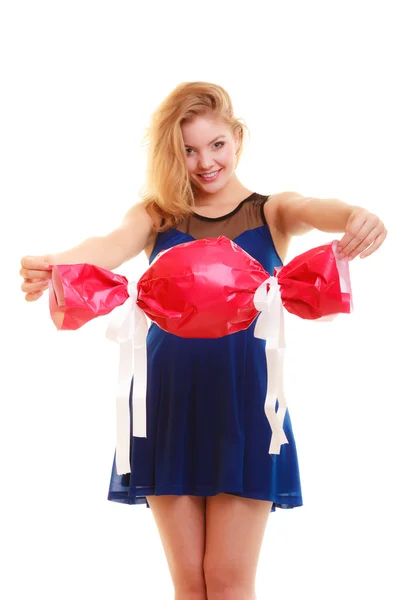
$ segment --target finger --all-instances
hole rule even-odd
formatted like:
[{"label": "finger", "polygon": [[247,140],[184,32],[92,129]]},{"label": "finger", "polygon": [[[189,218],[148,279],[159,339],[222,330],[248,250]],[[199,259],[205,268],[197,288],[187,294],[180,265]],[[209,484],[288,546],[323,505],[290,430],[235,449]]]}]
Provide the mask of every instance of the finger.
[{"label": "finger", "polygon": [[36,300],[43,295],[43,293],[42,291],[38,291],[38,292],[26,294],[25,299],[26,301],[31,302]]},{"label": "finger", "polygon": [[29,293],[47,289],[49,281],[45,281],[29,282],[24,281],[21,285],[21,291]]},{"label": "finger", "polygon": [[30,293],[35,292],[40,290],[44,290],[48,288],[48,281],[39,281],[37,282],[31,282],[29,283],[25,282],[21,285],[21,289],[23,292]]},{"label": "finger", "polygon": [[32,278],[34,279],[25,278],[24,281],[26,283],[35,283],[48,281],[48,279],[46,278],[41,277],[39,278]]},{"label": "finger", "polygon": [[52,271],[50,270],[45,269],[41,270],[35,270],[23,268],[21,268],[19,272],[19,273],[24,279],[28,279],[32,280],[37,279],[42,279],[46,278],[47,279],[51,278],[52,275]]},{"label": "finger", "polygon": [[21,260],[21,265],[23,268],[30,269],[39,269],[48,270],[52,268],[47,262],[43,260],[43,257],[28,256],[24,256]]},{"label": "finger", "polygon": [[358,233],[364,225],[367,220],[367,212],[360,212],[355,215],[354,220],[349,220],[346,229],[348,229],[342,238],[338,243],[339,251],[343,251]]},{"label": "finger", "polygon": [[382,231],[383,223],[374,215],[370,215],[366,220],[361,228],[353,237],[347,244],[346,247],[342,247],[339,251],[344,256],[349,256],[351,252],[361,244],[367,237],[373,231],[375,231],[375,237]]},{"label": "finger", "polygon": [[[347,256],[348,260],[352,260],[364,250],[370,246],[378,236],[381,232],[381,228],[375,226],[372,231],[353,248],[352,248]],[[351,245],[349,243],[348,247],[349,249]]]},{"label": "finger", "polygon": [[387,235],[387,231],[386,230],[379,235],[377,237],[369,248],[360,255],[360,258],[364,258],[370,255],[374,252],[381,246]]},{"label": "finger", "polygon": [[[354,235],[352,239],[348,242],[346,246],[342,248],[340,252],[341,256],[349,257],[354,250],[359,247],[370,234],[371,232],[371,224],[367,222],[361,228],[356,235]],[[371,243],[378,233],[380,233],[374,228],[375,234],[372,238],[369,243]],[[366,248],[369,244],[368,244],[362,249]]]}]

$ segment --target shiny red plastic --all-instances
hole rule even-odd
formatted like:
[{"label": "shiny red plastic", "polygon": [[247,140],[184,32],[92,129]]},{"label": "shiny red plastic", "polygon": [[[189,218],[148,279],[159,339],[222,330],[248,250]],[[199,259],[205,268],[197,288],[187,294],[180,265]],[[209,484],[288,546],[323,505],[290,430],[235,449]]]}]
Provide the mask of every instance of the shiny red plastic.
[{"label": "shiny red plastic", "polygon": [[[259,263],[235,243],[224,236],[193,241],[178,245],[160,253],[138,282],[136,303],[150,318],[166,331],[182,337],[216,338],[246,329],[259,314],[253,303],[255,291],[270,276]],[[351,295],[342,291],[335,255],[331,243],[310,250],[296,257],[283,267],[275,269],[274,274],[278,280],[283,304],[288,311],[305,319],[315,319],[334,314],[351,312]],[[109,313],[128,298],[128,281],[125,277],[92,265],[54,265],[50,287],[50,312],[57,329],[76,329],[92,318]]]},{"label": "shiny red plastic", "polygon": [[254,293],[261,283],[269,276],[260,264],[236,244],[227,238],[222,236],[216,239],[210,238],[184,243],[167,250],[158,257],[139,280],[137,304],[143,311],[165,331],[183,337],[217,338],[246,329],[259,314],[253,303]]},{"label": "shiny red plastic", "polygon": [[49,295],[50,315],[58,330],[76,330],[93,318],[110,313],[115,307],[124,303],[129,296],[128,291],[128,281],[126,277],[87,263],[78,264],[56,265],[52,266],[52,277],[49,281]]},{"label": "shiny red plastic", "polygon": [[[308,250],[294,258],[286,265],[274,270],[279,283],[283,306],[290,312],[304,319],[315,319],[339,313],[351,313],[351,293],[343,291],[335,257],[332,247],[332,243]],[[344,258],[342,263],[348,263],[348,259]]]}]

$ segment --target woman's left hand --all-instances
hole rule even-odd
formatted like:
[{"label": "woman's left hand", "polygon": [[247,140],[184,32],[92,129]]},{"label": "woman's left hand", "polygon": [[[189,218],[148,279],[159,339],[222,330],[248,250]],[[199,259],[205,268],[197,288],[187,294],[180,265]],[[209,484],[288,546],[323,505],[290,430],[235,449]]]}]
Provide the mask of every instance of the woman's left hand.
[{"label": "woman's left hand", "polygon": [[365,258],[374,252],[381,246],[387,235],[387,231],[384,225],[377,215],[371,213],[365,209],[360,207],[354,207],[347,222],[344,235],[337,246],[341,258],[347,257],[350,260],[354,259],[358,254],[361,258]]}]

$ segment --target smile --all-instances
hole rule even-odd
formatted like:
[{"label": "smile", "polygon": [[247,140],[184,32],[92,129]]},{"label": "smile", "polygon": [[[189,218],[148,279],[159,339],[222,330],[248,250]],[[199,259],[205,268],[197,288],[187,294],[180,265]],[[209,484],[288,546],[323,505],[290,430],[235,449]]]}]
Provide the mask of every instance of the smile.
[{"label": "smile", "polygon": [[208,174],[199,174],[199,178],[200,177],[205,181],[213,181],[217,178],[219,173],[221,169],[220,170],[212,172]]}]

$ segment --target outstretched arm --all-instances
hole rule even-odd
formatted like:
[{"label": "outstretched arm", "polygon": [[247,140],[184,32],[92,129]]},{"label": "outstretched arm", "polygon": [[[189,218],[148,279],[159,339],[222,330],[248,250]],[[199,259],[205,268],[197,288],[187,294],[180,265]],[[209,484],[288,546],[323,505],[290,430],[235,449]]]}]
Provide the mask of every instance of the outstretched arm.
[{"label": "outstretched arm", "polygon": [[24,256],[21,261],[20,275],[24,278],[21,288],[25,294],[25,299],[30,302],[36,300],[42,296],[52,275],[51,265],[85,263],[90,263],[109,270],[113,270],[128,260],[136,256],[145,249],[152,234],[153,228],[153,222],[144,207],[143,203],[137,203],[127,212],[119,226],[106,235],[88,238],[76,246],[62,252],[40,256]]},{"label": "outstretched arm", "polygon": [[152,231],[152,220],[142,203],[137,203],[126,213],[120,225],[109,233],[103,236],[88,238],[78,245],[63,252],[45,255],[45,261],[51,264],[59,264],[90,263],[109,270],[113,270],[128,260],[136,256],[145,248]]},{"label": "outstretched arm", "polygon": [[285,192],[274,195],[271,199],[275,204],[275,220],[277,228],[286,236],[301,235],[313,229],[331,233],[345,233],[339,242],[338,248],[342,257],[347,256],[350,260],[359,255],[364,258],[376,251],[381,246],[387,235],[387,230],[378,216],[359,206],[350,205],[338,199],[321,199],[303,196],[295,192]]}]

